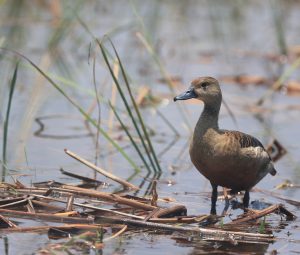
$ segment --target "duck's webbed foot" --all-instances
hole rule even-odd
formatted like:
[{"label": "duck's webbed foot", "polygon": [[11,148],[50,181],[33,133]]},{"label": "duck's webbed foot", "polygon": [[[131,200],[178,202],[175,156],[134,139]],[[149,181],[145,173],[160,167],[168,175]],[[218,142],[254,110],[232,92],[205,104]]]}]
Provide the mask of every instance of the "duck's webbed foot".
[{"label": "duck's webbed foot", "polygon": [[218,190],[217,192],[218,185],[212,184],[211,182],[212,188],[211,204],[211,207],[210,214],[215,215],[216,215],[216,204],[218,196]]}]

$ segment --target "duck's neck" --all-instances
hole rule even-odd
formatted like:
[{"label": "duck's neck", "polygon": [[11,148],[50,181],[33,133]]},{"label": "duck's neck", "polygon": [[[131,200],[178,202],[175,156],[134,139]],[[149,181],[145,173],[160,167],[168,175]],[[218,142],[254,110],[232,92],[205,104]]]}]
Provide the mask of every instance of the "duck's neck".
[{"label": "duck's neck", "polygon": [[219,129],[218,124],[218,119],[220,110],[221,102],[220,103],[211,105],[209,104],[205,104],[204,107],[203,111],[198,121],[195,129],[196,133],[203,134],[209,129],[213,129],[217,130]]}]

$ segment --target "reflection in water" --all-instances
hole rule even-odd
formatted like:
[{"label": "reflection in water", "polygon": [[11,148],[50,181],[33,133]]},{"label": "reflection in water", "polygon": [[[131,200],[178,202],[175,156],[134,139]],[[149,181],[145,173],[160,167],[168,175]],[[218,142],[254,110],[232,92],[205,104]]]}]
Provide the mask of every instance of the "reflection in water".
[{"label": "reflection in water", "polygon": [[192,245],[193,243],[193,250],[189,253],[190,255],[203,254],[252,254],[250,253],[257,254],[265,254],[268,249],[269,245],[268,243],[241,243],[235,244],[227,242],[221,242],[205,241],[198,239],[200,240],[193,240]]}]

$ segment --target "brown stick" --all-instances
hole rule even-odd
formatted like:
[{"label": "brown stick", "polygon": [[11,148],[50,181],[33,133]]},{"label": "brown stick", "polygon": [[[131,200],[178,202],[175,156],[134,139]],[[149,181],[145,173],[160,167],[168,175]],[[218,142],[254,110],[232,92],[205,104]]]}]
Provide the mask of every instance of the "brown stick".
[{"label": "brown stick", "polygon": [[[102,199],[110,201],[117,203],[128,205],[133,207],[145,210],[152,210],[156,208],[158,208],[157,207],[147,204],[142,203],[135,200],[124,198],[120,196],[115,194],[102,192],[94,190],[84,189],[86,188],[81,188],[69,185],[63,185],[61,189],[65,189],[65,191],[72,192],[73,194],[84,195],[88,196]],[[56,190],[56,187],[52,189]]]},{"label": "brown stick", "polygon": [[26,227],[20,227],[5,229],[1,229],[0,231],[1,233],[6,232],[21,232],[19,233],[28,232],[45,232],[49,230],[51,228],[63,230],[67,230],[75,228],[82,229],[100,229],[101,227],[101,225],[96,225],[98,224],[93,225],[85,224],[67,224],[69,225],[57,226],[44,226]]},{"label": "brown stick", "polygon": [[114,175],[106,171],[101,168],[96,166],[93,164],[82,158],[76,154],[66,149],[65,148],[65,153],[84,164],[92,169],[109,178],[117,182],[130,189],[138,190],[139,188],[136,186]]},{"label": "brown stick", "polygon": [[36,188],[18,189],[17,191],[20,193],[36,195],[43,195],[49,191],[49,190],[61,192],[61,194],[65,196],[68,194],[72,193],[77,195],[78,196],[85,196],[97,198],[114,202],[122,204],[124,204],[137,208],[145,210],[152,210],[156,208],[158,208],[157,207],[142,203],[136,200],[123,197],[115,194],[102,192],[83,188],[73,186],[69,185],[64,185],[60,188],[53,188],[49,189],[43,188]]},{"label": "brown stick", "polygon": [[[79,207],[91,209],[96,211],[107,212],[114,214],[117,214],[123,216],[135,218],[140,219],[144,219],[142,218],[144,217],[131,214],[121,212],[105,208],[99,208],[99,207],[87,204],[82,204],[75,202],[72,204]],[[60,199],[49,197],[39,195],[35,195],[36,197],[41,198],[48,200],[50,200],[63,203],[67,203],[67,201],[64,201]]]},{"label": "brown stick", "polygon": [[38,219],[48,221],[58,222],[65,223],[85,223],[90,224],[94,223],[94,219],[92,218],[86,218],[72,217],[68,217],[56,216],[51,214],[43,213],[35,213],[25,212],[13,210],[0,209],[0,214],[8,216],[15,218],[21,218]]}]

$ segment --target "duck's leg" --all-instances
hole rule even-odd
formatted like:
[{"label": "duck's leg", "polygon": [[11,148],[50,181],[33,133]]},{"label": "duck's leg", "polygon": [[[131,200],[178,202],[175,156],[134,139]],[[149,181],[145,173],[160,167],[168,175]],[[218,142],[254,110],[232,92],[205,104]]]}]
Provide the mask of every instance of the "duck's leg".
[{"label": "duck's leg", "polygon": [[218,194],[218,190],[217,192],[218,185],[212,184],[211,182],[212,188],[211,204],[211,209],[210,214],[215,215],[216,215],[216,205]]},{"label": "duck's leg", "polygon": [[244,196],[243,200],[243,204],[244,208],[248,208],[250,199],[249,190],[246,190]]}]

